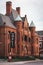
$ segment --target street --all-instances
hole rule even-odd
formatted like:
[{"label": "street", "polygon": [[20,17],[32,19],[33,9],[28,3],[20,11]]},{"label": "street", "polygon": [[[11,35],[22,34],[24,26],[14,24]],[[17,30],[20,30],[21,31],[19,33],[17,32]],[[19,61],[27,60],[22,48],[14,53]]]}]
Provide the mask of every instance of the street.
[{"label": "street", "polygon": [[30,62],[32,63],[27,63],[23,65],[43,65],[43,62]]},{"label": "street", "polygon": [[0,65],[43,65],[43,61],[34,61],[36,62],[33,61],[31,62],[1,62]]}]

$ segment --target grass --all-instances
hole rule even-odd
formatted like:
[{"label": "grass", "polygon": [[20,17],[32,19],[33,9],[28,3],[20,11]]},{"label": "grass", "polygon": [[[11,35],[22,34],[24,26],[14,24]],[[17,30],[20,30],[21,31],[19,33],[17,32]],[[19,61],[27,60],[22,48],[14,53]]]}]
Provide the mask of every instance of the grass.
[{"label": "grass", "polygon": [[31,56],[28,57],[28,56],[24,57],[17,57],[13,58],[13,61],[24,61],[31,60],[35,60],[35,57]]},{"label": "grass", "polygon": [[[22,61],[34,60],[35,60],[35,57],[33,56],[25,56],[23,57],[13,57],[12,60],[13,62]],[[5,59],[2,61],[8,61],[8,58],[6,56],[5,58],[1,57],[0,59]]]}]

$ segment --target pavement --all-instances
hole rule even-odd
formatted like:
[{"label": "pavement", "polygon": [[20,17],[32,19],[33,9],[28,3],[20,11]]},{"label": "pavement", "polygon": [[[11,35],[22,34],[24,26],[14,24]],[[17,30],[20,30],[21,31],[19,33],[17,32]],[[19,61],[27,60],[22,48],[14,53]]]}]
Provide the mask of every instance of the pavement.
[{"label": "pavement", "polygon": [[22,61],[18,62],[20,61],[16,62],[8,62],[7,60],[1,59],[0,60],[0,65],[10,65],[19,64],[17,65],[22,64],[24,64],[30,62],[28,63],[37,62],[43,62],[43,60],[38,59],[29,61]]}]

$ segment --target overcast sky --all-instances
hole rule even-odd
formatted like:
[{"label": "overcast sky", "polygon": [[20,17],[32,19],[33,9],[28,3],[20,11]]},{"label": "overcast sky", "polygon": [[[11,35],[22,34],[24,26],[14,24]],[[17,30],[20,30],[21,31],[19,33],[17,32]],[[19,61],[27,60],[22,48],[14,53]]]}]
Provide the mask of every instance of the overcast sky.
[{"label": "overcast sky", "polygon": [[5,14],[6,12],[6,1],[12,1],[12,8],[15,9],[17,8],[15,7],[21,7],[21,16],[25,16],[26,13],[27,17],[29,24],[30,24],[33,19],[33,21],[36,27],[36,30],[43,30],[43,0],[0,0],[0,13]]}]

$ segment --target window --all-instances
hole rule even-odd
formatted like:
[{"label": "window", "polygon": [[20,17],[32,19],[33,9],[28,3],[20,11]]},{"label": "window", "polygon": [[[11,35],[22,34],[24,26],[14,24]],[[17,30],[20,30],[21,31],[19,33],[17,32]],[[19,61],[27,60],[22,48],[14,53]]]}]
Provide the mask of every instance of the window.
[{"label": "window", "polygon": [[31,41],[33,44],[34,42],[34,38],[32,36]]},{"label": "window", "polygon": [[38,53],[38,47],[36,47],[36,53]]},{"label": "window", "polygon": [[42,37],[40,37],[40,42],[42,39]]},{"label": "window", "polygon": [[22,22],[22,28],[24,28],[24,22]]},{"label": "window", "polygon": [[8,53],[11,51],[10,46],[10,44],[8,44]]},{"label": "window", "polygon": [[27,36],[25,35],[24,37],[24,41],[27,41]]},{"label": "window", "polygon": [[42,42],[39,42],[39,48],[42,48]]},{"label": "window", "polygon": [[27,41],[31,42],[30,36],[28,39],[30,40]]},{"label": "window", "polygon": [[20,46],[21,45],[17,44],[18,48],[16,49],[18,50],[17,52],[19,55],[20,51]]},{"label": "window", "polygon": [[8,39],[10,39],[10,30],[8,33]]},{"label": "window", "polygon": [[31,46],[31,53],[33,56],[34,51],[33,46]]},{"label": "window", "polygon": [[20,33],[18,31],[18,43],[20,40]]},{"label": "window", "polygon": [[20,26],[18,24],[18,30]]},{"label": "window", "polygon": [[38,38],[36,38],[37,43],[38,45]]}]

